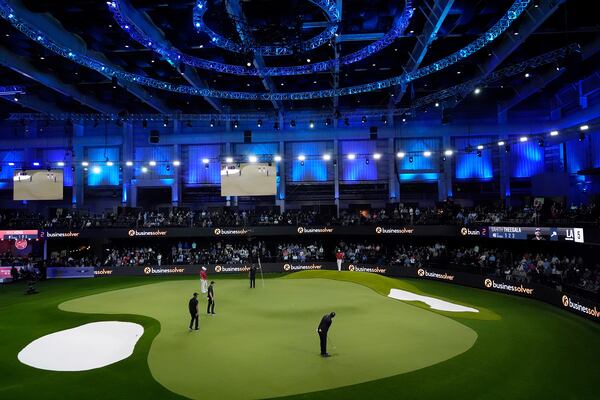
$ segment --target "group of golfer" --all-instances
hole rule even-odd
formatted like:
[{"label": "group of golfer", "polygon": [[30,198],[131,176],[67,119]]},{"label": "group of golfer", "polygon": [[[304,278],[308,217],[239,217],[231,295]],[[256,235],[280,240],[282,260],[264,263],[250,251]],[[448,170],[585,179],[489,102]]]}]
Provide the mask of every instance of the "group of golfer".
[{"label": "group of golfer", "polygon": [[[322,357],[329,357],[327,350],[327,335],[333,319],[336,313],[332,312],[323,316],[318,326],[317,331],[320,341],[320,353]],[[211,281],[209,285],[208,282],[206,268],[202,266],[201,275],[201,292],[207,294],[207,315],[215,315],[215,301],[214,288],[215,282]],[[199,306],[198,293],[194,292],[192,297],[189,301],[189,310],[191,318],[189,326],[189,331],[195,330],[199,330]],[[249,272],[250,288],[255,288],[256,267],[252,266]]]}]

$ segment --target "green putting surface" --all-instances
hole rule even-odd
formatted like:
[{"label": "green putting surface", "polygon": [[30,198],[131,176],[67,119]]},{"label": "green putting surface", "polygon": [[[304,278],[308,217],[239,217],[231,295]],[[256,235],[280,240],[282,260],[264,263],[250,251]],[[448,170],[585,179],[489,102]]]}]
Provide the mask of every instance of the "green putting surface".
[{"label": "green putting surface", "polygon": [[[265,278],[265,288],[246,289],[246,278],[217,276],[217,317],[201,316],[201,332],[187,333],[187,299],[199,286],[196,278],[154,277],[109,278],[40,282],[38,296],[23,296],[24,284],[0,287],[0,399],[185,399],[181,394],[204,399],[275,397],[290,393],[286,400],[322,399],[598,399],[598,378],[600,374],[600,325],[538,301],[437,282],[421,280],[400,280],[362,273],[314,271]],[[101,320],[131,321],[143,325],[145,330],[131,357],[103,368],[82,372],[53,372],[32,368],[17,361],[17,353],[31,341],[50,333]],[[402,302],[386,298],[390,288],[402,289],[479,309],[480,314],[431,311],[427,305],[417,302]],[[338,313],[331,331],[336,348],[331,359],[319,359],[316,326],[322,314],[334,310]],[[66,308],[78,308],[86,313],[59,310],[61,304]],[[190,392],[199,387],[200,396]]]},{"label": "green putting surface", "polygon": [[[223,280],[216,285],[217,316],[201,315],[201,331],[188,333],[187,299],[196,288],[195,282],[172,281],[103,293],[63,303],[60,308],[66,311],[147,315],[161,322],[161,330],[153,344],[149,354],[150,369],[156,380],[172,391],[194,399],[212,398],[249,399],[273,397],[317,391],[355,384],[413,371],[444,361],[468,350],[476,340],[477,335],[473,330],[449,318],[382,296],[365,286],[327,279],[273,279],[257,289],[251,290],[243,280]],[[316,329],[321,317],[332,310],[337,314],[330,332],[330,359],[320,358]]]}]

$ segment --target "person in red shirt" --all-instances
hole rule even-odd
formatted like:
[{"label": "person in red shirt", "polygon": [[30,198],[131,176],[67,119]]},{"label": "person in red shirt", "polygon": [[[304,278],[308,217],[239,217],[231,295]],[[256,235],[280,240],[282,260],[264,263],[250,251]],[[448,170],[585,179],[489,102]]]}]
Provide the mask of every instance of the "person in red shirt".
[{"label": "person in red shirt", "polygon": [[207,275],[206,268],[204,267],[202,267],[200,275],[201,277],[201,293],[207,293],[208,289]]},{"label": "person in red shirt", "polygon": [[337,263],[338,271],[341,271],[342,267],[342,263],[344,259],[345,254],[340,250],[342,249],[337,249],[336,254],[336,259]]}]

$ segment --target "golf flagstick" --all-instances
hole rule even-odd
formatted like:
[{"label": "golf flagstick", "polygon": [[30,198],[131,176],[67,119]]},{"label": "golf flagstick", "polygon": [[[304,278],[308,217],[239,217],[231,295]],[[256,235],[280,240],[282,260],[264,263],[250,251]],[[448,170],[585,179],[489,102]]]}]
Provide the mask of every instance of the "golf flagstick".
[{"label": "golf flagstick", "polygon": [[262,285],[264,289],[264,279],[262,267],[259,255],[257,258],[258,258],[259,270],[261,275]]}]

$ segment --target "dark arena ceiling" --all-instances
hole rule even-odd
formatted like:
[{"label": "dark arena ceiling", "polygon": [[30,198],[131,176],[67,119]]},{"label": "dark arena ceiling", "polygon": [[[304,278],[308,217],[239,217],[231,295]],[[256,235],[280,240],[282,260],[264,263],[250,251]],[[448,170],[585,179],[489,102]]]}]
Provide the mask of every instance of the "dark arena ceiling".
[{"label": "dark arena ceiling", "polygon": [[[94,0],[1,0],[2,4],[12,8],[19,19],[16,25],[6,13],[0,20],[0,86],[18,86],[22,94],[0,96],[2,114],[17,112],[69,113],[166,113],[203,114],[208,113],[281,112],[308,110],[340,115],[354,109],[423,110],[441,105],[457,114],[495,117],[500,105],[508,105],[511,110],[532,111],[549,108],[550,96],[566,85],[596,73],[600,25],[588,1],[522,1],[523,12],[480,49],[436,71],[401,83],[353,94],[339,93],[335,90],[403,76],[444,59],[485,35],[519,1],[415,0],[411,2],[383,0],[360,1],[352,0],[173,0],[169,1],[135,0],[98,1]],[[243,100],[174,92],[101,73],[77,62],[79,55],[90,56],[117,70],[140,77],[199,90],[269,94],[259,99]],[[197,59],[240,67],[247,72],[242,75],[190,65],[151,49],[159,45]],[[405,23],[382,48],[356,62],[346,63],[340,60],[353,53],[359,54],[395,31],[401,23]],[[215,44],[215,39],[195,25],[194,8],[203,9],[200,23],[224,41],[239,46],[237,51]],[[303,100],[271,99],[275,93],[295,93],[323,91],[326,95]],[[294,75],[263,74],[264,68],[301,66],[305,73]],[[51,42],[74,51],[72,59],[58,54],[47,45]],[[23,33],[20,23],[24,23],[45,35],[37,40]],[[326,38],[312,50],[302,47],[321,34]],[[288,51],[285,55],[260,54],[263,47]],[[132,31],[141,32],[152,44],[142,44],[135,40]],[[470,94],[474,87],[486,89],[476,98]],[[314,71],[311,66],[325,62],[326,68]],[[568,49],[558,56],[546,53],[564,48]],[[335,34],[328,36],[326,30],[332,27]]]}]

